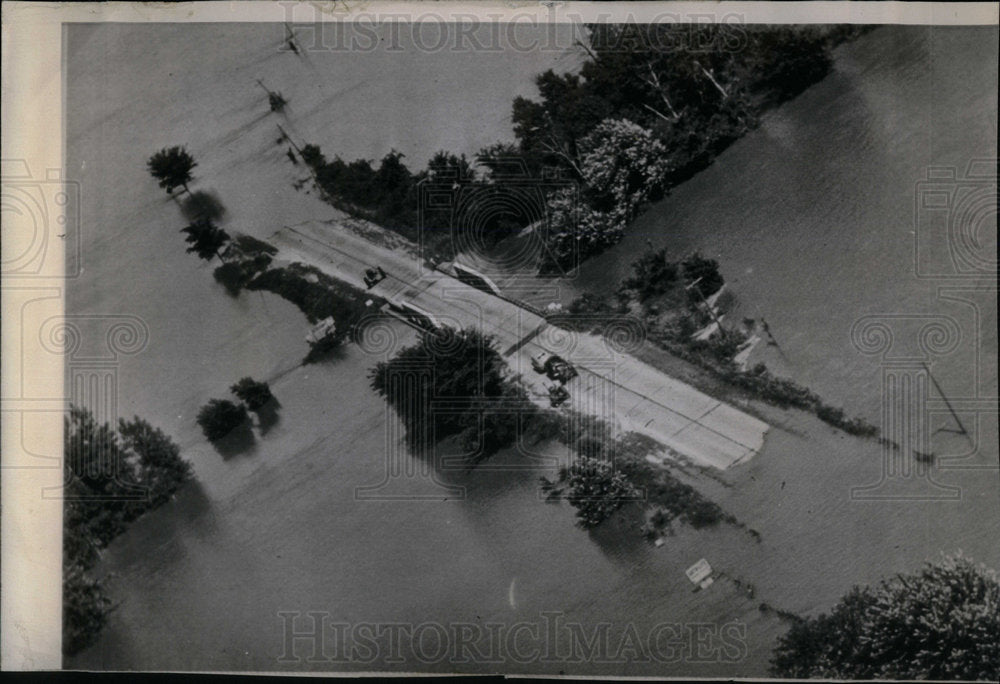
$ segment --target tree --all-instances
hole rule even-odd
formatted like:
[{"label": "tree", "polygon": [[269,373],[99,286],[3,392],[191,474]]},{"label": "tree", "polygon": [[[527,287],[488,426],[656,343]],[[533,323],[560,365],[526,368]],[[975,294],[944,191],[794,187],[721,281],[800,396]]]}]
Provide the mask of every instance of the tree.
[{"label": "tree", "polygon": [[273,399],[273,395],[269,387],[268,383],[254,380],[250,377],[244,377],[235,384],[231,386],[230,390],[240,399],[244,402],[249,410],[256,411],[264,406]]},{"label": "tree", "polygon": [[191,171],[197,165],[189,153],[181,145],[168,148],[165,148],[154,154],[147,162],[147,166],[150,173],[168,193],[173,193],[174,188],[180,186],[189,192],[187,184],[192,180]]},{"label": "tree", "polygon": [[779,641],[771,661],[772,674],[797,678],[868,679],[1000,680],[1000,586],[996,573],[960,555],[943,558],[942,562],[927,565],[915,574],[897,576],[874,587],[856,587],[837,604],[831,613],[799,621]]},{"label": "tree", "polygon": [[222,229],[215,226],[211,219],[203,217],[196,220],[180,231],[186,234],[185,240],[190,244],[187,253],[195,252],[201,259],[210,260],[214,257],[218,257],[220,261],[224,261],[220,250],[230,241],[230,236]]},{"label": "tree", "polygon": [[548,221],[548,231],[545,238],[545,251],[546,267],[557,266],[563,268],[573,267],[577,262],[620,241],[624,233],[624,224],[609,213],[593,210],[573,189],[561,189],[549,194],[545,204]]},{"label": "tree", "polygon": [[76,564],[65,566],[63,574],[62,645],[64,654],[73,655],[94,642],[98,634],[107,622],[108,616],[113,609],[113,603],[105,593],[103,582],[88,577],[83,566]]},{"label": "tree", "polygon": [[606,119],[599,124],[580,142],[582,175],[590,191],[596,195],[595,207],[610,212],[619,222],[626,223],[634,218],[642,204],[657,198],[662,193],[665,179],[672,167],[666,148],[651,132],[626,119]]},{"label": "tree", "polygon": [[590,456],[580,456],[570,467],[566,477],[568,488],[567,499],[577,510],[578,524],[585,528],[593,528],[605,520],[626,502],[637,497],[637,490],[622,473],[616,472],[608,461]]},{"label": "tree", "polygon": [[[479,458],[486,457],[511,444],[536,410],[519,379],[511,374],[492,337],[473,329],[458,330],[445,329],[423,333],[418,344],[402,349],[392,360],[378,363],[370,373],[371,387],[393,407],[406,427],[408,440],[413,450],[424,451],[432,445],[431,441],[454,436],[471,452],[474,448]],[[433,411],[432,401],[454,399],[468,406],[461,410]]]},{"label": "tree", "polygon": [[697,283],[692,290],[696,287],[701,296],[694,296],[695,301],[700,301],[702,297],[707,298],[719,290],[724,285],[724,279],[719,271],[719,265],[716,260],[704,258],[697,252],[695,252],[682,261],[684,279],[687,286]]},{"label": "tree", "polygon": [[191,476],[191,466],[181,458],[178,446],[164,433],[137,417],[129,421],[119,419],[117,432],[107,423],[99,423],[86,408],[71,406],[65,420],[64,443],[64,459],[67,472],[67,482],[64,492],[63,540],[63,650],[68,656],[89,645],[106,622],[113,603],[105,594],[102,582],[89,577],[87,572],[97,561],[100,550],[125,529],[128,522],[168,500]]},{"label": "tree", "polygon": [[207,439],[214,441],[222,439],[246,421],[248,416],[245,407],[242,403],[238,404],[227,400],[212,399],[198,411],[197,421]]},{"label": "tree", "polygon": [[179,446],[167,435],[136,415],[131,421],[119,420],[118,431],[122,450],[130,457],[134,454],[136,463],[136,476],[139,482],[150,490],[149,509],[166,502],[181,485],[193,477],[190,463],[181,458]]},{"label": "tree", "polygon": [[632,263],[632,275],[623,280],[622,289],[633,290],[637,293],[639,301],[643,302],[650,298],[664,294],[672,289],[677,283],[679,272],[678,264],[668,260],[666,247],[659,250],[647,252]]}]

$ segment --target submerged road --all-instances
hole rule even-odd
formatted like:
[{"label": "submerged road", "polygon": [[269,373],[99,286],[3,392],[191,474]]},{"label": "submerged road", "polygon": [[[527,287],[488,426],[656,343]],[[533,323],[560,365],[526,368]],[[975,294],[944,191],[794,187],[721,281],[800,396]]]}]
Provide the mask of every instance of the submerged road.
[{"label": "submerged road", "polygon": [[476,289],[442,272],[428,268],[413,256],[380,246],[335,222],[312,221],[278,230],[269,240],[280,250],[277,258],[311,265],[332,276],[364,289],[364,270],[378,266],[388,275],[370,291],[398,306],[409,304],[441,324],[459,328],[474,327],[495,337],[512,370],[520,374],[529,390],[540,405],[548,406],[547,378],[534,372],[529,359],[544,351],[556,354],[572,362],[580,374],[566,385],[571,397],[565,405],[584,414],[598,416],[620,430],[637,432],[648,436],[695,463],[724,469],[750,458],[761,448],[768,425],[675,379],[624,352],[643,341],[641,328],[616,327],[604,335],[572,332],[548,324],[545,319],[515,303]]}]

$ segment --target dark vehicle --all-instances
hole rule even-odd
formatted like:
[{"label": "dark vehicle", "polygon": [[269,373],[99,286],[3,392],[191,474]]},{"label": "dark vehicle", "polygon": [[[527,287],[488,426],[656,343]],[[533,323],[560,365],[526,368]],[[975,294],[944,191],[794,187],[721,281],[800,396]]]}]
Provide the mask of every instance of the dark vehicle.
[{"label": "dark vehicle", "polygon": [[371,268],[366,269],[364,276],[364,281],[367,288],[370,289],[387,277],[385,273],[380,267],[376,267],[375,269]]},{"label": "dark vehicle", "polygon": [[543,352],[531,358],[532,366],[536,373],[544,374],[551,380],[565,383],[577,377],[578,373],[572,365],[560,357],[546,352]]}]

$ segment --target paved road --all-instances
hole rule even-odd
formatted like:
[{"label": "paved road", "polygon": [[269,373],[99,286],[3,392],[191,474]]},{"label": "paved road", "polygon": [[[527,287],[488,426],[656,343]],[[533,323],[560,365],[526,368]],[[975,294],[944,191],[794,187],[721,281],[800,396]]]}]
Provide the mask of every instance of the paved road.
[{"label": "paved road", "polygon": [[380,246],[333,222],[310,222],[280,229],[269,240],[280,250],[278,259],[308,263],[335,277],[364,289],[363,274],[368,267],[381,266],[388,276],[370,291],[396,304],[409,303],[442,323],[458,327],[474,326],[495,337],[514,372],[519,372],[538,403],[547,406],[547,379],[531,370],[530,359],[544,350],[572,361],[580,375],[567,384],[572,397],[566,405],[587,414],[600,416],[621,430],[643,433],[697,463],[723,469],[750,458],[761,448],[768,425],[661,372],[623,352],[642,341],[638,330],[618,329],[617,334],[601,335],[568,332],[549,324],[541,317],[517,305],[467,285],[446,274],[428,268],[408,254]]}]

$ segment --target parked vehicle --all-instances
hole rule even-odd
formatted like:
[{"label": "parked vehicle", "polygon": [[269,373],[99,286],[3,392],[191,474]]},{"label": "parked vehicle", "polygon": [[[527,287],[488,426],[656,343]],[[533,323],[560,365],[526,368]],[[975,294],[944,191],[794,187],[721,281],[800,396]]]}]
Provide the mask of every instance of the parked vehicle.
[{"label": "parked vehicle", "polygon": [[535,372],[546,375],[551,380],[565,383],[571,380],[579,374],[572,365],[572,364],[558,356],[547,352],[542,352],[531,358],[532,366]]}]

